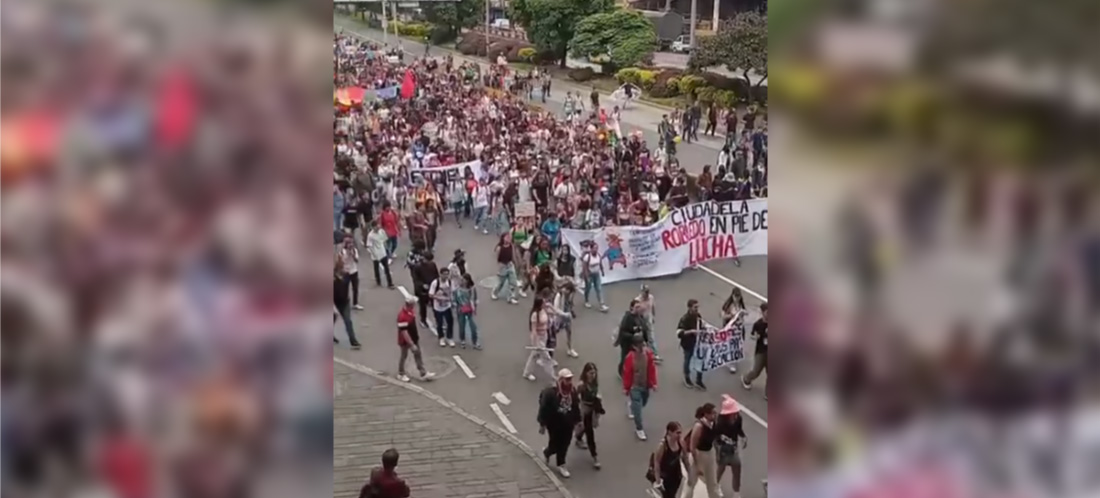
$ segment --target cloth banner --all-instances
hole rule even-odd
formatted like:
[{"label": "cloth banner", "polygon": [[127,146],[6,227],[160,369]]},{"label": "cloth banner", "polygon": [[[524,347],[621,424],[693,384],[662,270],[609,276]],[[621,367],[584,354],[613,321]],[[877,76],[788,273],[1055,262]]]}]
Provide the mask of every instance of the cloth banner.
[{"label": "cloth banner", "polygon": [[695,348],[688,367],[693,372],[705,372],[723,367],[729,364],[739,362],[745,358],[744,348],[745,330],[744,319],[745,315],[744,311],[740,311],[737,316],[730,320],[723,328],[719,329],[707,324],[705,330],[698,331]]},{"label": "cloth banner", "polygon": [[373,90],[374,97],[379,100],[388,100],[397,98],[398,92],[400,87],[396,85],[389,87]]},{"label": "cloth banner", "polygon": [[435,184],[444,201],[444,212],[453,212],[452,206],[449,197],[453,183],[463,181],[466,169],[469,168],[475,179],[479,180],[485,176],[481,160],[477,160],[448,166],[411,169],[410,176],[414,178],[419,175],[425,181]]},{"label": "cloth banner", "polygon": [[711,201],[692,204],[675,210],[656,224],[647,227],[633,226],[609,227],[593,230],[562,229],[562,235],[574,254],[583,254],[583,248],[595,243],[603,262],[603,282],[607,283],[677,274],[687,268],[710,261],[746,256],[767,255],[767,198],[754,200],[721,202]]}]

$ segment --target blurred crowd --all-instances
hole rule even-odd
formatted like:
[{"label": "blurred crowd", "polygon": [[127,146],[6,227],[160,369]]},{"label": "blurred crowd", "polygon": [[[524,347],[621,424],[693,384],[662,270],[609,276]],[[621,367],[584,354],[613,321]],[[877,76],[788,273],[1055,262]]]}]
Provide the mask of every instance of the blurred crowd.
[{"label": "blurred crowd", "polygon": [[2,484],[3,496],[220,497],[325,495],[331,488],[307,490],[311,484],[331,482],[331,354],[322,324],[328,311],[329,233],[311,220],[325,216],[330,125],[323,74],[331,64],[324,41],[327,30],[245,15],[224,15],[207,6],[165,4],[4,2],[2,8],[2,211],[0,261],[2,268]]}]

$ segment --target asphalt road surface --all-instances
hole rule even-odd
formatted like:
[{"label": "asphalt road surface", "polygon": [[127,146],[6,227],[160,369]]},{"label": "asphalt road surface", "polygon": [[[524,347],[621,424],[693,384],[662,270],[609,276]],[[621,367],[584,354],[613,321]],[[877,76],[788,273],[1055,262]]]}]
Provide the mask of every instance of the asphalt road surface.
[{"label": "asphalt road surface", "polygon": [[[610,313],[578,307],[573,346],[581,355],[576,360],[559,354],[561,364],[578,374],[586,362],[595,362],[601,373],[601,386],[608,413],[596,431],[602,470],[592,470],[588,454],[573,447],[568,461],[574,476],[565,483],[580,498],[596,498],[606,496],[644,496],[649,485],[643,478],[648,457],[668,420],[690,423],[694,408],[708,401],[718,403],[722,394],[727,392],[746,407],[746,429],[750,444],[744,456],[744,498],[763,497],[760,481],[766,477],[767,402],[762,398],[763,378],[752,391],[743,390],[736,376],[724,370],[707,373],[708,393],[689,389],[683,385],[674,327],[689,298],[700,299],[706,320],[718,322],[720,305],[731,290],[730,279],[765,297],[767,292],[766,257],[748,257],[740,268],[727,261],[709,264],[707,269],[687,270],[679,275],[646,281],[658,299],[657,324],[658,348],[667,358],[659,370],[659,386],[644,414],[644,424],[651,440],[642,443],[635,438],[615,372],[619,356],[610,336],[630,300],[638,294],[640,281],[633,281],[607,285],[605,291]],[[427,366],[441,377],[424,386],[481,418],[516,430],[516,434],[533,448],[545,447],[545,437],[538,435],[535,418],[538,392],[552,381],[543,374],[533,383],[521,377],[528,342],[527,319],[532,299],[521,299],[517,306],[489,299],[490,289],[479,285],[482,307],[476,318],[484,350],[439,347],[430,331],[422,331],[422,344]],[[403,300],[401,291],[375,287],[370,262],[361,265],[361,301],[367,310],[353,312],[358,334],[365,347],[360,351],[347,350],[341,327],[334,332],[342,341],[338,356],[390,374],[396,374],[397,358],[395,319]],[[451,219],[441,230],[437,253],[442,266],[459,247],[468,253],[467,269],[481,283],[492,284],[496,271],[492,250],[494,237],[474,232],[469,222],[460,230]],[[394,268],[395,284],[411,290],[411,279],[404,268]],[[761,300],[746,294],[749,307],[756,309]],[[728,496],[732,488],[728,476],[723,484]],[[701,486],[694,496],[706,496]],[[564,337],[558,347],[564,353]],[[494,403],[505,418],[495,412]]]}]

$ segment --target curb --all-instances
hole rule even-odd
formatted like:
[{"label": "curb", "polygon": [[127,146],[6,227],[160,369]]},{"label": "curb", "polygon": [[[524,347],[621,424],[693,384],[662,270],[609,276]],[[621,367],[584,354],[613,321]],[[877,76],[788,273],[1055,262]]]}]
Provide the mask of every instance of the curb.
[{"label": "curb", "polygon": [[471,422],[488,430],[495,435],[517,447],[535,462],[538,467],[544,472],[564,498],[579,498],[569,491],[561,480],[544,461],[542,457],[519,438],[492,424],[487,422],[439,396],[417,385],[400,381],[371,368],[336,357],[333,357],[334,364],[338,364],[392,385],[400,387],[423,396],[441,405]]}]

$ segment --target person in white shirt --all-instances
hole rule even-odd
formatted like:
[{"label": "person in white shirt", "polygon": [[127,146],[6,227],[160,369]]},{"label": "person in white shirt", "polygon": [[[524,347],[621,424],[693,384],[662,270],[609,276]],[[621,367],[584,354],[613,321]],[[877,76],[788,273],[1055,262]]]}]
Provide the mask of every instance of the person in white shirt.
[{"label": "person in white shirt", "polygon": [[554,196],[556,197],[558,205],[563,205],[576,194],[576,188],[567,173],[554,190]]},{"label": "person in white shirt", "polygon": [[643,319],[645,319],[649,327],[650,332],[649,337],[649,347],[653,352],[655,361],[660,362],[661,358],[657,349],[657,337],[655,324],[656,301],[654,296],[647,285],[643,284],[641,287],[641,292],[635,299],[639,304]]},{"label": "person in white shirt", "polygon": [[452,304],[454,288],[451,279],[449,268],[441,268],[437,279],[430,284],[429,295],[432,301],[440,347],[446,346],[455,347],[454,334],[454,316],[452,312]]},{"label": "person in white shirt", "polygon": [[389,290],[396,288],[393,283],[387,255],[386,244],[388,237],[385,231],[382,229],[377,220],[370,221],[370,228],[366,240],[367,249],[371,257],[376,284],[380,287],[382,285],[381,274],[384,273]]},{"label": "person in white shirt", "polygon": [[344,235],[342,247],[340,249],[340,255],[346,277],[351,288],[353,307],[358,310],[364,309],[359,303],[359,277],[358,273],[359,253],[358,249],[355,244],[353,236],[349,233]]},{"label": "person in white shirt", "polygon": [[487,186],[484,179],[475,187],[473,194],[474,220],[474,227],[475,231],[480,229],[484,235],[489,233],[488,227],[489,223],[487,213],[489,206],[489,195]]},{"label": "person in white shirt", "polygon": [[588,249],[582,256],[582,278],[585,282],[584,293],[584,307],[591,308],[589,301],[590,292],[594,291],[602,312],[606,312],[610,309],[605,303],[602,288],[602,276],[604,270],[602,264],[602,257],[599,253],[598,247],[594,242],[589,245]]}]

